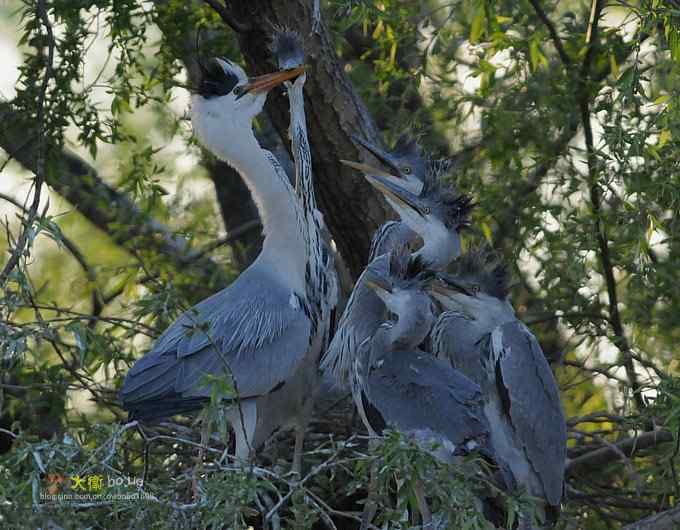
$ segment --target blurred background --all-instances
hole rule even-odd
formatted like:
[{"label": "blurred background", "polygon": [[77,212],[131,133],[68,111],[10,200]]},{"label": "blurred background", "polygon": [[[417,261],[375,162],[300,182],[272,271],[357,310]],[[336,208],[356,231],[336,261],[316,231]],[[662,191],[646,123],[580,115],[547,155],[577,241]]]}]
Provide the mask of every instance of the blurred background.
[{"label": "blurred background", "polygon": [[[354,132],[392,144],[404,132],[416,136],[425,151],[454,160],[453,182],[478,203],[465,244],[487,242],[507,261],[513,277],[512,302],[518,314],[537,336],[560,383],[570,436],[564,528],[619,528],[657,512],[671,513],[680,493],[676,460],[679,439],[680,237],[680,121],[680,5],[670,1],[554,1],[446,0],[321,1],[322,28],[312,34],[312,1],[230,3],[227,21],[208,2],[60,1],[0,1],[0,267],[0,526],[24,528],[47,524],[98,528],[204,527],[229,528],[252,525],[253,484],[206,478],[206,503],[178,510],[178,503],[191,503],[187,474],[196,449],[160,441],[151,452],[140,436],[119,429],[126,420],[115,395],[128,368],[181,311],[229,284],[257,254],[260,241],[257,212],[237,174],[196,146],[187,117],[198,57],[226,56],[254,74],[274,69],[266,47],[273,24],[297,28],[305,37],[310,68],[306,102],[319,202],[342,259],[345,295],[365,264],[372,232],[392,213],[353,171],[340,167],[338,160],[358,158],[350,136]],[[107,473],[149,477],[157,502],[71,507],[59,515],[35,499],[48,473],[89,473],[95,464]],[[261,143],[288,165],[287,98],[273,92],[255,128]],[[355,492],[332,486],[332,474],[313,480],[315,494],[340,511],[356,508]],[[294,501],[309,528],[329,526],[305,498]],[[343,414],[320,429],[318,440],[344,431]],[[188,421],[171,425],[168,437],[194,436]],[[331,513],[338,528],[355,528]],[[219,413],[207,412],[220,432]]]}]

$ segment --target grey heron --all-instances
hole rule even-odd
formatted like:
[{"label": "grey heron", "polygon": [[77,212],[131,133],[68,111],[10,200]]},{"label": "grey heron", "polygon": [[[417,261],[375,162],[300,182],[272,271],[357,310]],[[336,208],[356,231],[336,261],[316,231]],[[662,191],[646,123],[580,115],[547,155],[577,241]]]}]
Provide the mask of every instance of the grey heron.
[{"label": "grey heron", "polygon": [[471,451],[483,446],[489,431],[482,410],[481,392],[479,386],[448,363],[418,348],[429,333],[435,321],[431,298],[427,291],[431,273],[423,268],[421,259],[413,257],[402,249],[390,252],[388,272],[368,267],[365,284],[375,292],[396,319],[383,322],[372,336],[360,345],[353,367],[353,382],[355,389],[362,390],[368,401],[382,415],[384,425],[366,425],[369,432],[378,433],[387,425],[414,436],[417,441],[426,445],[434,442],[442,448],[440,458],[449,462],[451,456]]},{"label": "grey heron", "polygon": [[[384,193],[387,199],[400,216],[401,221],[385,223],[374,235],[369,260],[369,268],[387,271],[386,252],[403,245],[414,245],[419,236],[423,242],[422,247],[414,252],[414,256],[420,256],[432,270],[442,270],[460,254],[460,230],[469,224],[468,217],[472,207],[470,198],[466,195],[457,193],[453,187],[444,185],[441,179],[446,168],[444,163],[414,156],[397,156],[379,151],[382,160],[394,171],[408,171],[408,177],[386,174],[374,175],[380,170],[364,165],[352,165],[360,170],[372,172],[365,176],[377,189]],[[340,386],[347,384],[350,367],[357,348],[364,340],[372,335],[386,316],[386,309],[382,300],[365,285],[365,271],[358,279],[338,325],[338,329],[322,361],[322,369],[330,371]],[[408,189],[421,188],[418,195]],[[416,179],[420,184],[413,184]]]},{"label": "grey heron", "polygon": [[507,487],[512,491],[523,487],[528,494],[540,500],[539,513],[544,520],[551,521],[558,515],[564,484],[564,469],[566,454],[566,427],[557,384],[536,338],[517,317],[507,298],[508,292],[505,268],[500,261],[484,250],[474,249],[460,257],[456,274],[439,273],[440,281],[433,284],[433,293],[444,309],[432,330],[433,353],[443,359],[449,359],[452,365],[480,385],[484,399],[484,411],[490,426],[491,446]]},{"label": "grey heron", "polygon": [[[158,339],[153,346],[128,372],[120,392],[121,401],[134,419],[151,420],[199,409],[210,396],[212,386],[205,381],[207,376],[225,376],[235,387],[237,405],[228,409],[227,415],[236,435],[236,458],[244,461],[277,428],[293,423],[297,428],[296,443],[303,436],[311,393],[317,373],[320,345],[316,333],[318,316],[309,302],[307,271],[309,262],[306,233],[315,228],[305,225],[305,213],[295,192],[273,155],[260,147],[253,133],[252,121],[262,109],[269,89],[302,73],[300,68],[249,79],[239,65],[217,58],[204,68],[198,92],[192,96],[191,118],[195,133],[204,146],[239,172],[250,190],[262,220],[264,239],[260,255],[230,286],[196,305],[178,318]],[[299,471],[300,455],[295,454],[294,469]]]},{"label": "grey heron", "polygon": [[[451,464],[458,457],[478,449],[485,451],[489,429],[482,408],[482,398],[479,386],[449,364],[418,348],[430,331],[434,321],[432,302],[426,290],[430,272],[422,270],[420,257],[412,258],[406,248],[390,252],[388,271],[377,270],[369,266],[365,278],[366,285],[375,292],[396,319],[383,322],[371,337],[366,339],[359,347],[353,365],[351,386],[355,402],[369,433],[373,435],[382,433],[385,427],[398,431],[412,439],[423,449],[441,461]],[[425,525],[431,521],[422,483],[418,480],[414,491]],[[374,412],[369,420],[368,410]]]}]

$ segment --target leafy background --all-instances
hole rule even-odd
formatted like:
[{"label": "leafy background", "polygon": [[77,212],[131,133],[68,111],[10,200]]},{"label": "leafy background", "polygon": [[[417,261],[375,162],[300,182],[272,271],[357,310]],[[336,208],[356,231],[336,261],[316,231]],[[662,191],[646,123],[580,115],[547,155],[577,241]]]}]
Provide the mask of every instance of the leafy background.
[{"label": "leafy background", "polygon": [[[432,493],[434,506],[451,527],[484,527],[465,479],[443,469],[394,435],[370,454],[361,435],[352,435],[347,410],[322,412],[307,443],[307,474],[301,486],[286,475],[290,440],[280,435],[253,470],[237,471],[222,457],[229,438],[218,406],[210,406],[201,417],[214,427],[201,471],[193,470],[200,443],[197,426],[189,420],[164,425],[145,439],[127,424],[114,396],[128,368],[180,311],[229,283],[258,250],[257,223],[246,195],[223,194],[216,162],[196,145],[186,118],[194,56],[222,55],[241,62],[238,37],[206,2],[44,1],[0,2],[0,48],[5,59],[0,102],[0,145],[4,151],[0,183],[3,265],[15,254],[17,265],[1,274],[0,314],[0,525],[9,528],[60,526],[66,528],[241,527],[261,525],[268,512],[271,524],[311,528],[356,528],[371,467],[379,463],[380,520],[396,528],[410,527],[403,508],[414,504],[412,483],[418,476],[440,486]],[[678,495],[677,463],[680,396],[678,373],[680,235],[678,219],[680,5],[672,1],[609,2],[331,0],[321,3],[332,46],[389,144],[404,130],[414,131],[428,151],[455,159],[455,183],[475,196],[474,228],[465,241],[487,240],[506,258],[514,276],[512,300],[520,316],[538,336],[560,382],[569,425],[570,466],[561,528],[618,528],[661,511],[671,515],[661,528],[670,528]],[[145,477],[146,501],[83,502],[58,508],[38,497],[53,474]],[[265,115],[256,126],[261,137],[283,146]],[[46,182],[36,200],[34,191],[39,180]],[[136,204],[134,217],[120,204]],[[107,187],[113,194],[86,194]],[[246,216],[235,227],[233,212]]]}]

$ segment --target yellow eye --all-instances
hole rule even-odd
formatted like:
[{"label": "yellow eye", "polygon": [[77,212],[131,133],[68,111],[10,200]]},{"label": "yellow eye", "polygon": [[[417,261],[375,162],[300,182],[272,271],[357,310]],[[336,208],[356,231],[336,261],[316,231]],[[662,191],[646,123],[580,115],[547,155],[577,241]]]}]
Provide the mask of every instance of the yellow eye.
[{"label": "yellow eye", "polygon": [[410,175],[412,172],[412,170],[410,166],[403,166],[402,169],[403,173],[407,175]]}]

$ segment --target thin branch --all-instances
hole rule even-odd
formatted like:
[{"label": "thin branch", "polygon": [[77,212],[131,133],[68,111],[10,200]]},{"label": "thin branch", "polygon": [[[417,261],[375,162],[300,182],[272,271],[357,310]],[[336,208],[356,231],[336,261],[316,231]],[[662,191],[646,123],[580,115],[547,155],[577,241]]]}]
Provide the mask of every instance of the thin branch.
[{"label": "thin branch", "polygon": [[666,511],[647,517],[636,522],[625,526],[620,530],[667,530],[676,527],[673,525],[680,523],[680,506],[677,506]]},{"label": "thin branch", "polygon": [[[104,301],[102,293],[96,284],[97,278],[95,271],[88,262],[78,247],[68,238],[62,234],[57,242],[65,247],[79,264],[85,273],[88,280],[93,287],[92,298],[92,316],[96,317],[100,316],[104,306]],[[28,215],[27,211],[21,203],[12,197],[0,192],[0,198],[10,203]],[[97,323],[93,319],[92,324]]]},{"label": "thin branch", "polygon": [[250,231],[261,226],[261,221],[258,219],[254,219],[246,222],[228,232],[227,236],[209,243],[199,250],[194,255],[193,260],[201,258],[220,247],[231,243]]},{"label": "thin branch", "polygon": [[621,441],[616,444],[618,451],[613,450],[611,447],[604,447],[585,454],[567,462],[564,475],[568,478],[574,478],[601,470],[607,465],[620,459],[621,454],[631,458],[639,451],[657,446],[664,443],[668,443],[673,441],[673,435],[670,431],[664,430],[655,430],[657,431],[646,432],[640,435]]},{"label": "thin branch", "polygon": [[[46,176],[46,183],[69,202],[87,219],[110,236],[115,243],[132,252],[143,249],[165,257],[179,269],[189,272],[194,276],[196,285],[208,285],[216,283],[218,288],[228,285],[228,278],[221,266],[207,257],[195,258],[195,253],[184,239],[143,211],[129,198],[102,180],[95,169],[75,154],[65,149],[51,160],[55,167]],[[37,172],[35,142],[25,140],[35,128],[10,102],[0,102],[0,122],[7,125],[0,128],[0,148],[13,153],[16,161],[32,172]]]},{"label": "thin branch", "polygon": [[567,67],[571,66],[571,60],[564,48],[561,40],[552,21],[550,20],[540,4],[539,0],[529,0],[538,16],[545,25],[549,32],[554,45],[563,64]]},{"label": "thin branch", "polygon": [[235,18],[225,5],[221,4],[218,0],[204,0],[204,2],[210,6],[220,17],[225,23],[235,31],[239,33],[246,33],[252,28],[251,24],[239,21]]},{"label": "thin branch", "polygon": [[0,274],[0,286],[4,286],[10,274],[18,264],[28,245],[32,226],[38,216],[38,212],[41,196],[42,187],[45,180],[45,168],[46,144],[44,136],[45,118],[45,102],[49,80],[53,77],[53,66],[55,43],[53,32],[47,13],[44,0],[37,0],[37,14],[47,34],[48,55],[44,73],[37,101],[36,119],[38,132],[36,169],[34,181],[34,193],[33,200],[24,223],[21,234],[8,260]]},{"label": "thin branch", "polygon": [[631,355],[630,348],[625,335],[621,318],[618,307],[618,298],[616,280],[614,276],[614,267],[611,256],[606,226],[602,222],[601,218],[602,208],[601,192],[598,180],[598,162],[595,150],[590,111],[590,100],[588,88],[591,64],[593,60],[597,43],[599,22],[605,2],[601,0],[593,0],[586,38],[587,51],[582,64],[579,82],[579,105],[582,125],[584,129],[587,157],[588,176],[590,188],[590,197],[594,218],[594,227],[599,249],[599,255],[605,279],[608,301],[608,306],[611,324],[616,339],[612,340],[623,356],[623,363],[629,383],[633,392],[633,398],[639,411],[646,408]]}]

